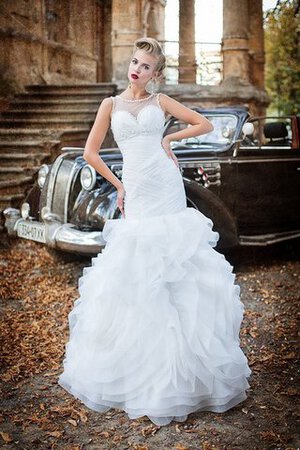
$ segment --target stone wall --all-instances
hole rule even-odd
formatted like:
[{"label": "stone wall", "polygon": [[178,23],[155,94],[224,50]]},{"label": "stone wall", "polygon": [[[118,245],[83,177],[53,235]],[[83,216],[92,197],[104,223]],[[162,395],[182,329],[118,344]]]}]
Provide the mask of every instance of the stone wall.
[{"label": "stone wall", "polygon": [[20,90],[27,84],[56,84],[93,83],[97,81],[107,81],[112,77],[108,69],[110,65],[109,57],[103,68],[103,54],[111,52],[104,51],[105,47],[110,46],[110,21],[106,20],[111,12],[110,1],[80,0],[65,1],[43,0],[12,0],[0,3],[0,72],[1,78],[12,80],[16,83]]},{"label": "stone wall", "polygon": [[[28,84],[84,84],[114,81],[120,91],[127,87],[128,81],[127,75],[128,65],[134,40],[143,36],[149,36],[164,42],[164,11],[167,0],[11,0],[7,2],[0,2],[0,84],[2,79],[2,94],[0,85],[0,95],[9,91],[5,86],[3,79],[18,85],[18,90],[22,90]],[[264,51],[262,17],[262,0],[223,0],[223,21],[224,29],[222,43],[223,67],[223,79],[219,86],[200,86],[195,83],[195,47],[192,42],[194,34],[193,28],[194,18],[194,0],[180,0],[179,33],[180,54],[179,59],[179,85],[175,87],[166,85],[161,88],[180,100],[197,103],[201,100],[201,105],[240,104],[248,105],[251,111],[263,115],[269,101],[264,88]]]}]

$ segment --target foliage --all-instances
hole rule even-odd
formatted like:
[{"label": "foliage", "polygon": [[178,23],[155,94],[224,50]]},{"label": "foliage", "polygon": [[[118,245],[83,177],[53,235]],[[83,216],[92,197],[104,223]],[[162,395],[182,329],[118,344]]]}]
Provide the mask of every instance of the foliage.
[{"label": "foliage", "polygon": [[275,109],[279,115],[299,113],[300,109],[300,38],[299,15],[299,3],[292,0],[288,0],[282,1],[278,0],[275,8],[267,11],[264,21],[265,29],[266,76],[266,89],[272,101],[269,109]]}]

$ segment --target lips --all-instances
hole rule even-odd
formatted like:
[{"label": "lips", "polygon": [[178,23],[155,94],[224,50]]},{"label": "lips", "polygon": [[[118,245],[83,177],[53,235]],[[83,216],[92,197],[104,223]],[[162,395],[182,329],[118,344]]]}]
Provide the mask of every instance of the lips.
[{"label": "lips", "polygon": [[140,78],[135,74],[131,74],[131,78],[136,79]]}]

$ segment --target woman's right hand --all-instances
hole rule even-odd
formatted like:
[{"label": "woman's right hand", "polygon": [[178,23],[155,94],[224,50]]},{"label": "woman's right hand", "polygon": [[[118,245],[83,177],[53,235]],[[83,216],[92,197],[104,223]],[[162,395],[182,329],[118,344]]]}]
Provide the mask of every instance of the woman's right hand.
[{"label": "woman's right hand", "polygon": [[121,212],[123,217],[125,218],[125,212],[124,208],[125,194],[126,194],[125,190],[123,186],[121,186],[121,187],[117,189],[117,205]]},{"label": "woman's right hand", "polygon": [[166,153],[169,158],[173,160],[176,166],[179,167],[179,163],[177,158],[171,148],[169,136],[168,135],[164,136],[164,137],[161,142],[162,146]]}]

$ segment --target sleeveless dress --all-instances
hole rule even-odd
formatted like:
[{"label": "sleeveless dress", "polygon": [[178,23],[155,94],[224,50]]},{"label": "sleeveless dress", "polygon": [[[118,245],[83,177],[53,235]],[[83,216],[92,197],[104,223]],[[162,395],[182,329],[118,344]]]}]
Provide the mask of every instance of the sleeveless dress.
[{"label": "sleeveless dress", "polygon": [[180,170],[160,145],[164,129],[165,115],[159,101],[159,94],[155,93],[144,99],[126,100],[119,96],[112,97],[113,107],[111,118],[111,128],[123,157],[122,179],[125,190],[125,218],[107,220],[103,229],[106,246],[92,261],[92,266],[84,268],[78,283],[79,296],[68,316],[70,333],[63,362],[64,369],[58,379],[58,384],[92,410],[104,412],[113,407],[125,411],[131,420],[146,415],[156,425],[165,425],[173,421],[185,421],[189,413],[202,410],[222,413],[248,398],[245,391],[250,387],[247,379],[251,373],[246,357],[240,346],[239,333],[245,307],[240,299],[240,286],[234,283],[235,277],[230,264],[215,248],[220,234],[213,230],[213,221],[199,211],[187,205],[183,180]]}]

